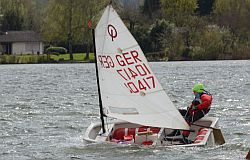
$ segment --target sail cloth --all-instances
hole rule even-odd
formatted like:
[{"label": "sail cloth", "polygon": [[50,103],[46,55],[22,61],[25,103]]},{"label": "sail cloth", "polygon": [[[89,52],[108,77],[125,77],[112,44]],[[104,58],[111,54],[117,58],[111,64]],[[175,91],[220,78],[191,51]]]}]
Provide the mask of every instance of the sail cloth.
[{"label": "sail cloth", "polygon": [[162,87],[153,73],[140,47],[134,38],[124,24],[114,9],[109,4],[106,8],[100,20],[95,29],[95,37],[97,61],[101,94],[104,113],[109,117],[112,117],[134,123],[149,126],[182,129],[187,130],[190,128],[164,91]]}]

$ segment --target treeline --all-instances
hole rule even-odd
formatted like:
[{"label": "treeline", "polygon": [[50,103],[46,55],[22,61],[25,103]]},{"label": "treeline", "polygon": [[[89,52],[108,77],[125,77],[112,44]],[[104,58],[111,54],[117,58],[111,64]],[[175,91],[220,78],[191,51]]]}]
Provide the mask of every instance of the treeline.
[{"label": "treeline", "polygon": [[[248,0],[135,0],[113,0],[113,6],[117,11],[146,54],[153,59],[166,59],[165,56],[170,60],[206,60],[229,59],[250,59],[250,1]],[[98,22],[103,10],[110,0],[46,0],[0,0],[0,28],[2,32],[12,30],[33,30],[42,34],[47,46],[59,46],[67,48],[72,58],[74,52],[86,52],[88,53],[92,51],[92,42],[91,33],[87,25],[90,18],[93,22],[93,27]]]}]

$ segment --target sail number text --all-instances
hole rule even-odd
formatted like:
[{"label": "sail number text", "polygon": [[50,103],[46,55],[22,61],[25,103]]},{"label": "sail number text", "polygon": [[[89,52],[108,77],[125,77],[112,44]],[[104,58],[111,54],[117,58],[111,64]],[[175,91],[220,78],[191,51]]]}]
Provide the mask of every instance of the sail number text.
[{"label": "sail number text", "polygon": [[113,60],[111,56],[107,55],[99,55],[98,58],[102,68],[106,68],[106,69],[110,68],[114,68],[120,77],[125,81],[124,85],[129,89],[130,93],[137,93],[144,90],[145,91],[156,87],[155,84],[155,80],[154,76],[150,71],[147,65],[139,58],[139,53],[135,50],[131,50],[133,51],[123,53],[121,54],[116,54],[114,60]]}]

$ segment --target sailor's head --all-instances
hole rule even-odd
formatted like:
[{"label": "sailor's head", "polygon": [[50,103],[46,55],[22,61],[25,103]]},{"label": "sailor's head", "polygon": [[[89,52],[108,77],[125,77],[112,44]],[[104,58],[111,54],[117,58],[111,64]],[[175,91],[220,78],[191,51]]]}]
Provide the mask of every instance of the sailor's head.
[{"label": "sailor's head", "polygon": [[202,93],[204,90],[204,85],[202,83],[198,83],[193,86],[193,90],[194,94],[198,93]]}]

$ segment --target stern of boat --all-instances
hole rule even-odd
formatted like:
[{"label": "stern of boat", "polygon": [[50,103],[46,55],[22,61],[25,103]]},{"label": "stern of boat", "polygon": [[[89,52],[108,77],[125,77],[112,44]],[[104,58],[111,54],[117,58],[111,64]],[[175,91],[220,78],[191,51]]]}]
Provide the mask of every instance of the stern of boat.
[{"label": "stern of boat", "polygon": [[171,146],[176,146],[174,145],[183,146],[211,146],[215,145],[215,141],[213,131],[213,129],[204,127],[205,126],[216,128],[218,127],[218,122],[219,118],[207,116],[206,116],[194,123],[198,125],[191,125],[190,130],[191,130],[190,134],[188,138],[190,140],[190,144],[184,144],[182,135],[178,135],[169,137],[167,135],[173,131],[173,129],[169,129],[165,128],[162,132],[160,137],[159,140],[162,145]]}]

